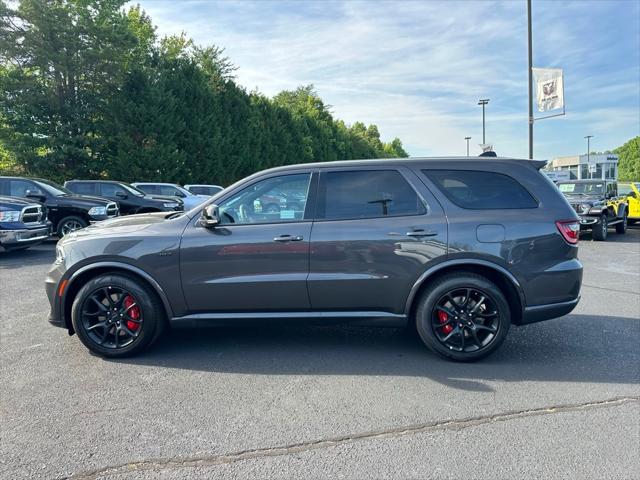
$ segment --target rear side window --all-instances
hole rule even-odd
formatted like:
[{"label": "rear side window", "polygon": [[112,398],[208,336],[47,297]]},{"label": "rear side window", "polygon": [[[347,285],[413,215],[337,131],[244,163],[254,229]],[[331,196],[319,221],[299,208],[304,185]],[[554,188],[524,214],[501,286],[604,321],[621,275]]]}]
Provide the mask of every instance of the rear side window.
[{"label": "rear side window", "polygon": [[95,185],[91,183],[72,183],[68,185],[69,189],[78,194],[87,195],[95,195]]},{"label": "rear side window", "polygon": [[512,177],[502,174],[493,172],[460,170],[423,170],[422,172],[436,185],[449,200],[460,207],[467,209],[518,209],[537,208],[538,203],[528,191]]},{"label": "rear side window", "polygon": [[320,188],[319,203],[316,217],[320,219],[330,219],[334,220],[343,219],[372,218],[390,216],[420,215],[427,212],[424,205],[414,190],[398,171],[390,170],[369,171],[359,170],[357,171],[336,171],[324,173]]}]

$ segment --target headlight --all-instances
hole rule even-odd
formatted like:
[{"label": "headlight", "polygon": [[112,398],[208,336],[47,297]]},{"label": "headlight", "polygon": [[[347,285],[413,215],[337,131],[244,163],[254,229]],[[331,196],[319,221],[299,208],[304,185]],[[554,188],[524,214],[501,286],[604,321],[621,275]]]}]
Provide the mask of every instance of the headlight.
[{"label": "headlight", "polygon": [[174,208],[178,206],[178,204],[176,203],[165,203],[162,205],[166,208]]},{"label": "headlight", "polygon": [[18,222],[20,219],[20,211],[0,211],[0,221],[5,222]]},{"label": "headlight", "polygon": [[97,207],[92,207],[87,213],[91,216],[103,216],[107,214],[107,210],[106,206],[95,206]]},{"label": "headlight", "polygon": [[64,262],[65,258],[65,253],[63,247],[59,245],[56,245],[56,258],[55,263],[60,264]]},{"label": "headlight", "polygon": [[582,214],[584,214],[588,213],[591,208],[591,205],[589,204],[581,204],[580,206],[580,210]]}]

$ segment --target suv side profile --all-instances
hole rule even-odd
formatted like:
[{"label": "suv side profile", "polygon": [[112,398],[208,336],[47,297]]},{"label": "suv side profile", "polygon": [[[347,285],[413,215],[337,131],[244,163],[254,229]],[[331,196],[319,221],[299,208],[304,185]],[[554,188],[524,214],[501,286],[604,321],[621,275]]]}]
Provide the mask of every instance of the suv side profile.
[{"label": "suv side profile", "polygon": [[183,203],[179,198],[171,196],[149,195],[133,186],[124,182],[101,180],[73,180],[65,182],[65,187],[74,192],[81,194],[95,194],[118,202],[121,215],[167,211],[182,211],[184,207]]},{"label": "suv side profile", "polygon": [[[183,213],[161,213],[117,219],[73,233],[57,245],[57,258],[47,274],[46,289],[51,305],[50,323],[75,333],[88,349],[107,358],[137,354],[152,344],[168,325],[186,325],[281,321],[325,323],[340,321],[385,325],[413,325],[425,344],[440,355],[458,361],[474,361],[491,353],[503,342],[511,324],[522,325],[566,315],[578,304],[583,269],[578,259],[579,218],[554,185],[538,171],[546,162],[495,158],[481,160],[465,158],[367,160],[295,165],[262,171],[239,182],[196,209]],[[273,211],[265,208],[264,199],[286,191],[296,202]]]}]

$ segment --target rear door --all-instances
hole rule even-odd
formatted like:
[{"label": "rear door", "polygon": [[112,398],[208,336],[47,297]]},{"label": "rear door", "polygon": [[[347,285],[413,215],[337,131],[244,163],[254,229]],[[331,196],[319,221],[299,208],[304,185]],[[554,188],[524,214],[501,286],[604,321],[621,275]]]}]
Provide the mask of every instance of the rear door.
[{"label": "rear door", "polygon": [[442,260],[447,254],[447,223],[442,208],[413,172],[404,167],[390,168],[360,167],[321,170],[316,214],[311,236],[310,269],[307,285],[313,310],[345,311],[354,309],[403,313],[409,290],[431,262]]}]

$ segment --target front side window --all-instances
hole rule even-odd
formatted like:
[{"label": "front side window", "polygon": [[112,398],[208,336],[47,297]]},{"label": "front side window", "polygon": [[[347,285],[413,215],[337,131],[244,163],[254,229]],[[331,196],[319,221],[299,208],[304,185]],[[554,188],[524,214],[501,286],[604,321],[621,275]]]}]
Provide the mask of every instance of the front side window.
[{"label": "front side window", "polygon": [[494,172],[459,170],[423,170],[424,175],[433,181],[436,185],[449,200],[460,207],[467,209],[513,209],[536,208],[539,204],[533,197],[520,183],[510,176]]},{"label": "front side window", "polygon": [[127,193],[124,188],[116,184],[108,183],[104,183],[100,185],[101,195],[110,198],[116,198],[117,194],[126,195]]},{"label": "front side window", "polygon": [[184,197],[185,195],[176,188],[177,187],[162,185],[158,185],[159,195]]},{"label": "front side window", "polygon": [[355,171],[334,171],[324,173],[320,188],[318,208],[316,217],[320,219],[336,220],[347,219],[372,218],[394,216],[420,215],[426,213],[426,208],[415,191],[397,170],[357,170]]},{"label": "front side window", "polygon": [[219,205],[221,224],[228,224],[279,223],[301,221],[304,217],[304,213],[308,197],[311,173],[304,173],[271,177],[253,184]]},{"label": "front side window", "polygon": [[27,197],[27,195],[45,195],[45,192],[34,183],[34,182],[22,180],[11,180],[10,185],[10,196],[23,197]]}]

